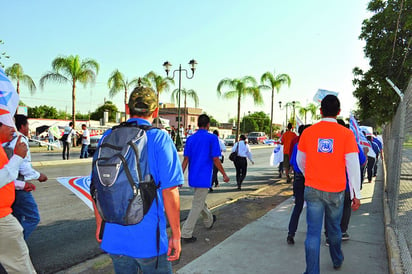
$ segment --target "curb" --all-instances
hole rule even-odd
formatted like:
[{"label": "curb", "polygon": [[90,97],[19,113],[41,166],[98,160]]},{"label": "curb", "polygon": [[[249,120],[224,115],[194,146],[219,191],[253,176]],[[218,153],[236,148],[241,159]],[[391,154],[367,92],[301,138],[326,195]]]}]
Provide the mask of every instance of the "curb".
[{"label": "curb", "polygon": [[400,254],[400,249],[398,243],[398,239],[394,230],[391,225],[391,218],[389,206],[389,201],[387,195],[386,188],[387,182],[386,177],[386,173],[387,168],[385,162],[386,161],[381,161],[382,163],[383,196],[383,206],[384,220],[385,240],[387,252],[389,272],[393,274],[403,273],[402,263]]}]

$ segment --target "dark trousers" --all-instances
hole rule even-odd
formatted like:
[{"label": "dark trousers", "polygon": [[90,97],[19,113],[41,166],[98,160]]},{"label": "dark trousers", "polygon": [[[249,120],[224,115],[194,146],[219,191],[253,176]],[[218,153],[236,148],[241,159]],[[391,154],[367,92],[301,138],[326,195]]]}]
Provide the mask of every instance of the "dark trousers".
[{"label": "dark trousers", "polygon": [[[350,193],[349,191],[345,190],[344,198],[344,202],[342,216],[340,224],[341,231],[342,233],[346,233],[347,231],[351,215],[351,205],[352,201],[350,197]],[[325,235],[328,239],[328,233],[327,229],[326,218],[325,219],[325,224],[324,222],[325,231]]]},{"label": "dark trousers", "polygon": [[374,168],[373,176],[376,176],[377,174],[378,163],[379,155],[376,157]]},{"label": "dark trousers", "polygon": [[297,230],[300,215],[302,211],[304,203],[304,195],[305,183],[305,179],[302,173],[295,172],[294,175],[293,189],[293,193],[295,198],[295,205],[291,216],[290,219],[288,231],[288,235],[294,237]]},{"label": "dark trousers", "polygon": [[63,141],[63,149],[62,156],[64,161],[66,158],[69,159],[70,143],[69,143],[65,141]]},{"label": "dark trousers", "polygon": [[240,187],[246,176],[247,172],[247,161],[246,157],[241,157],[237,156],[235,161],[234,162],[235,167],[236,171],[236,179],[238,187]]},{"label": "dark trousers", "polygon": [[[218,175],[217,175],[219,170],[218,169],[214,164],[213,169],[212,179],[211,186],[212,188],[214,184],[215,188],[217,186],[219,182],[218,181]],[[220,162],[223,163],[223,159],[224,158],[220,159]]]},{"label": "dark trousers", "polygon": [[373,157],[369,157],[368,155],[367,170],[367,175],[368,181],[371,181],[373,176],[373,171],[375,164],[375,158]]}]

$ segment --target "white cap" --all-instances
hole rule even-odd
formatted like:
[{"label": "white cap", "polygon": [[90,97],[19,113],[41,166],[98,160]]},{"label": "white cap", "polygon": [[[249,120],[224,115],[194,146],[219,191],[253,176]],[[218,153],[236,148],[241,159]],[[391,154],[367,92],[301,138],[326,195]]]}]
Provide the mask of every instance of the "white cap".
[{"label": "white cap", "polygon": [[14,120],[12,116],[8,110],[0,108],[0,123],[1,123],[7,126],[12,127],[14,128],[15,126]]}]

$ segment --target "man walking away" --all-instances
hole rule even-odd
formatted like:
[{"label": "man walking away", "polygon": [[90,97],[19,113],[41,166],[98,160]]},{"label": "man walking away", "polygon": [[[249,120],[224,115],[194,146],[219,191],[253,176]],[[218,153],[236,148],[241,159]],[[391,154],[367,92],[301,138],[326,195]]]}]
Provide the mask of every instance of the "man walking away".
[{"label": "man walking away", "polygon": [[285,171],[286,178],[288,183],[292,180],[290,176],[289,177],[290,165],[290,150],[292,140],[297,136],[294,132],[291,131],[292,127],[292,123],[288,123],[287,127],[287,131],[282,135],[281,139],[281,143],[282,143],[284,147],[283,152],[284,150],[284,156],[283,167]]},{"label": "man walking away", "polygon": [[[151,205],[150,209],[139,223],[132,225],[123,225],[109,222],[102,226],[102,220],[93,200],[97,228],[96,233],[96,240],[101,243],[101,248],[110,255],[116,273],[160,273],[172,273],[171,261],[178,260],[181,252],[180,211],[180,203],[178,186],[184,184],[184,179],[178,155],[174,144],[166,132],[154,128],[146,130],[148,160],[150,173],[157,187],[157,197]],[[130,118],[127,123],[137,123],[137,125],[150,127],[154,118],[158,117],[158,104],[156,95],[151,88],[143,87],[136,87],[131,94],[129,100]],[[167,234],[165,212],[171,229],[171,236],[169,240]],[[108,136],[112,130],[107,130],[101,140]],[[91,188],[92,195],[94,187],[92,183]]]},{"label": "man walking away", "polygon": [[241,136],[240,134],[240,139],[232,148],[232,152],[236,152],[237,150],[237,155],[235,160],[234,163],[236,169],[236,173],[237,189],[241,191],[241,186],[246,176],[247,172],[247,159],[249,159],[253,165],[254,163],[249,145],[247,144],[247,140],[246,136],[242,134]]},{"label": "man walking away", "polygon": [[229,178],[226,174],[224,169],[219,159],[221,155],[221,150],[217,136],[208,132],[210,124],[210,119],[208,115],[203,114],[198,117],[198,124],[199,130],[187,139],[184,151],[184,159],[182,165],[183,173],[189,165],[188,181],[190,186],[194,188],[194,193],[192,203],[192,207],[186,220],[182,228],[182,238],[184,242],[189,243],[195,242],[197,238],[193,236],[193,231],[199,216],[202,212],[204,227],[211,229],[217,217],[210,212],[205,201],[212,179],[212,171],[214,164],[222,174],[224,182],[228,182]]},{"label": "man walking away", "polygon": [[[213,192],[213,186],[217,188],[219,184],[218,179],[218,169],[214,164],[213,169],[212,182],[209,191],[212,192]],[[219,132],[218,130],[214,130],[213,133],[215,135],[218,137],[221,153],[222,154],[219,158],[221,163],[225,162],[224,161],[223,151],[224,152],[226,152],[226,147],[223,140],[219,138]]]},{"label": "man walking away", "polygon": [[338,124],[336,118],[340,111],[340,103],[337,97],[332,95],[328,95],[321,101],[321,110],[322,120],[305,130],[299,140],[297,158],[298,167],[305,177],[305,187],[304,196],[307,203],[307,234],[305,242],[306,264],[306,269],[305,273],[312,274],[320,273],[319,265],[321,232],[324,214],[327,221],[327,227],[330,244],[329,249],[334,269],[338,269],[342,266],[344,258],[341,248],[342,233],[340,227],[346,183],[346,171],[348,176],[352,200],[352,209],[357,210],[360,205],[360,170],[358,156],[358,147],[352,131]]},{"label": "man walking away", "polygon": [[61,140],[63,144],[63,150],[62,154],[63,160],[69,160],[70,152],[70,145],[72,141],[72,137],[76,135],[75,131],[73,128],[73,122],[71,122],[70,121],[69,126],[65,127],[63,135],[61,139]]}]

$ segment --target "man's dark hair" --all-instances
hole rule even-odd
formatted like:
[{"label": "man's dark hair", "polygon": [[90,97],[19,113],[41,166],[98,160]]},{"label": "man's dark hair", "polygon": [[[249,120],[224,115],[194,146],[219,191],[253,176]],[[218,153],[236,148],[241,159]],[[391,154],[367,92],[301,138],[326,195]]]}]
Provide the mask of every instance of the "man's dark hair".
[{"label": "man's dark hair", "polygon": [[304,126],[303,124],[299,126],[298,131],[298,133],[300,136],[305,128],[305,124]]},{"label": "man's dark hair", "polygon": [[218,130],[214,130],[213,133],[215,135],[219,136],[219,131]]},{"label": "man's dark hair", "polygon": [[290,123],[288,123],[287,127],[290,131],[292,128],[292,124]]},{"label": "man's dark hair", "polygon": [[341,125],[346,127],[346,125],[343,119],[337,119],[337,123]]},{"label": "man's dark hair", "polygon": [[86,124],[83,124],[80,126],[84,127],[82,126],[87,127]]},{"label": "man's dark hair", "polygon": [[242,135],[241,134],[239,138],[241,139],[239,140],[246,140],[246,136],[243,134]]},{"label": "man's dark hair", "polygon": [[71,128],[73,126],[73,122],[70,122],[69,125]]},{"label": "man's dark hair", "polygon": [[16,114],[14,118],[15,118],[15,122],[17,130],[20,130],[23,125],[27,125],[28,121],[28,120],[27,116],[20,114]]},{"label": "man's dark hair", "polygon": [[323,117],[336,117],[338,114],[340,110],[340,102],[338,98],[336,96],[332,95],[326,95],[321,102],[321,108]]},{"label": "man's dark hair", "polygon": [[201,114],[198,119],[198,126],[199,128],[203,128],[208,127],[206,126],[210,123],[210,119],[209,116],[205,114]]}]

